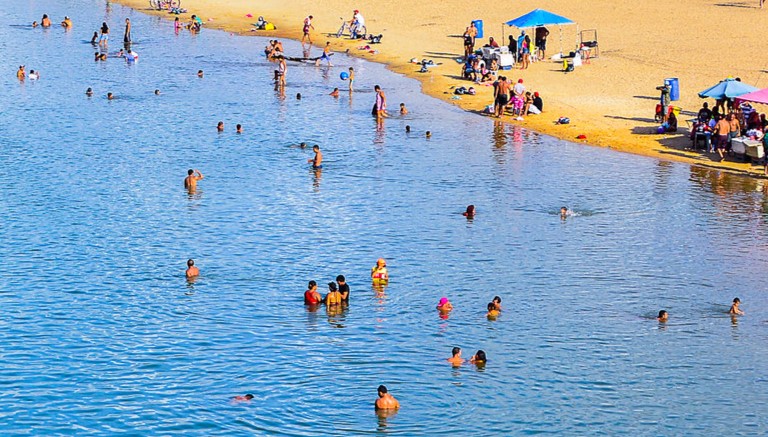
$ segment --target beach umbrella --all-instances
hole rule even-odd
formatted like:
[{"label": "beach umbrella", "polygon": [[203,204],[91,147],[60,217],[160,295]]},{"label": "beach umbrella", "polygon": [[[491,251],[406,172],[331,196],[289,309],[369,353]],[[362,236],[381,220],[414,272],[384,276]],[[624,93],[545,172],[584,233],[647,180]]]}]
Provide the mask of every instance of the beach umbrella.
[{"label": "beach umbrella", "polygon": [[[516,27],[520,29],[529,28],[534,28],[542,26],[555,25],[559,25],[560,35],[560,51],[562,54],[562,25],[575,24],[573,21],[567,18],[542,9],[536,9],[528,13],[504,23],[502,24],[511,27]],[[504,41],[504,26],[502,26],[502,41]]]},{"label": "beach umbrella", "polygon": [[743,83],[732,78],[728,78],[715,85],[699,93],[699,97],[704,98],[709,98],[720,99],[727,98],[729,99],[741,96],[758,90],[758,88]]},{"label": "beach umbrella", "polygon": [[738,96],[735,100],[738,102],[742,102],[743,101],[761,104],[768,105],[768,88],[766,88]]}]

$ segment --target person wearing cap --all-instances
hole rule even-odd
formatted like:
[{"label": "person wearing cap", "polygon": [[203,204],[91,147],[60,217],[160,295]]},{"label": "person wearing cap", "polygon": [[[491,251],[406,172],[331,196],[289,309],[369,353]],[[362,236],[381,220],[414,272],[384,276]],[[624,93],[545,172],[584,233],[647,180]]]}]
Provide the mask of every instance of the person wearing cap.
[{"label": "person wearing cap", "polygon": [[64,20],[61,22],[61,26],[68,30],[72,28],[72,23],[71,19],[67,16],[65,16]]},{"label": "person wearing cap", "polygon": [[388,282],[388,272],[386,266],[386,262],[384,258],[379,258],[376,265],[371,270],[371,277],[374,282]]},{"label": "person wearing cap", "polygon": [[442,297],[439,302],[436,308],[438,310],[443,313],[445,313],[450,312],[453,308],[452,304],[450,302],[446,297]]},{"label": "person wearing cap", "polygon": [[326,296],[325,301],[328,307],[342,304],[341,303],[342,299],[341,295],[338,290],[335,282],[328,282],[329,292]]},{"label": "person wearing cap", "polygon": [[539,94],[539,92],[534,92],[533,105],[535,107],[540,111],[538,112],[543,112],[543,102]]},{"label": "person wearing cap", "polygon": [[375,402],[375,410],[394,410],[399,409],[400,405],[396,398],[389,394],[386,386],[380,385],[377,390],[378,392],[378,398]]},{"label": "person wearing cap", "polygon": [[660,310],[656,319],[660,322],[662,323],[666,323],[668,320],[669,316],[668,312],[664,310]]}]

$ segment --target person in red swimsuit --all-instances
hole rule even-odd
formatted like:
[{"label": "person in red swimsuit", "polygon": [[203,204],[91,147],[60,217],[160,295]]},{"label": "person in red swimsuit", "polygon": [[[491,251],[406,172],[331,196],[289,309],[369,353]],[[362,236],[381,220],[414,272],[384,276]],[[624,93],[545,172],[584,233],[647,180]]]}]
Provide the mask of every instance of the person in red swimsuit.
[{"label": "person in red swimsuit", "polygon": [[308,290],[304,294],[304,301],[305,305],[316,305],[322,303],[323,300],[321,295],[317,290],[317,283],[314,281],[309,281],[308,286]]}]

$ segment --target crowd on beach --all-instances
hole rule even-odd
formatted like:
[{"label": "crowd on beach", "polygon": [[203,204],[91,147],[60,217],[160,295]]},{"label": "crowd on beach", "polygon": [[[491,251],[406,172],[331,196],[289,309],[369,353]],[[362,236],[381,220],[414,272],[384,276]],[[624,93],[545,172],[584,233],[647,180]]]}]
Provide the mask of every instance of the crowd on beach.
[{"label": "crowd on beach", "polygon": [[[500,118],[507,110],[519,117],[529,114],[541,113],[544,106],[539,93],[526,90],[522,78],[513,85],[505,76],[498,76],[494,82],[494,115]],[[700,125],[709,126],[714,118],[718,121],[711,127],[717,135],[717,148],[726,141],[727,134],[744,126],[747,132],[754,130],[765,132],[768,125],[764,114],[760,116],[755,112],[745,113],[738,108],[731,108],[727,116],[723,116],[725,109],[720,102],[714,111],[709,111],[706,102],[698,117]],[[324,304],[329,313],[339,313],[347,308],[350,300],[350,288],[344,275],[338,274],[334,280],[327,283],[328,291],[324,297],[318,290],[318,283],[314,280],[309,281],[303,296],[303,300],[309,311],[315,311]],[[274,79],[276,89],[286,89],[287,59],[283,45],[277,40],[271,40],[265,49],[266,57],[277,64]],[[447,361],[454,366],[470,363],[479,366],[484,366],[488,360],[485,350],[479,350],[466,361],[462,356],[461,347],[454,347]],[[370,280],[374,286],[385,287],[390,281],[386,260],[380,257],[370,271]],[[123,41],[125,47],[113,56],[125,58],[127,62],[138,62],[138,55],[131,49],[132,35],[132,23],[126,17]],[[386,95],[379,85],[374,85],[375,96],[371,113],[379,122],[388,116]],[[394,410],[399,408],[399,403],[389,392],[386,386],[382,385],[377,388],[376,410]],[[482,66],[475,69],[477,65],[474,49],[474,36],[470,41],[465,39],[465,56],[472,74],[480,72],[482,76],[473,76],[481,84],[486,76]],[[523,60],[522,68],[527,68],[526,60],[530,55],[530,38],[523,32],[518,40],[510,36],[510,47],[514,46]],[[183,183],[185,190],[193,195],[204,176],[198,169],[189,169]],[[501,296],[495,296],[484,308],[486,319],[496,321],[502,313]],[[106,51],[110,32],[109,25],[105,21],[90,41]],[[440,318],[447,319],[455,307],[446,296],[439,298],[436,309]],[[307,161],[313,170],[321,170],[323,165],[323,155],[318,144],[312,148],[314,156]],[[327,66],[332,68],[330,42],[326,42],[321,57],[314,59],[304,56],[301,60],[311,60],[317,65],[326,60]],[[188,281],[193,282],[200,276],[200,270],[193,259],[187,259],[185,275]],[[302,44],[311,45],[312,14],[303,21]],[[348,89],[352,94],[356,71],[350,67],[339,76],[348,82]],[[22,80],[39,78],[39,72],[32,70],[27,74],[23,64],[17,72],[17,79]],[[192,19],[185,27],[192,32],[199,32],[203,22],[194,14]],[[543,57],[548,31],[536,34],[537,46]],[[743,315],[739,298],[735,298],[729,310],[730,315]],[[475,219],[477,212],[474,205],[468,205],[462,215],[469,220]],[[357,28],[363,25],[362,15],[356,10],[350,25]],[[666,323],[670,318],[666,310],[660,310],[657,319],[660,323]],[[33,26],[51,27],[51,21],[45,14],[40,24],[34,21]],[[566,207],[561,207],[559,215],[564,220],[574,214]],[[67,30],[72,29],[72,20],[66,16],[60,25]],[[249,401],[255,398],[252,394],[233,397],[234,401]],[[96,53],[96,61],[107,60],[107,53],[100,51]],[[408,113],[405,103],[401,103],[399,112],[402,116]],[[177,16],[173,28],[177,33],[182,27]],[[219,121],[216,127],[219,132],[225,131],[224,121]],[[243,133],[242,124],[237,124],[236,133]],[[91,87],[85,92],[89,98],[94,94]],[[338,97],[338,87],[331,92],[332,97]],[[196,74],[201,79],[205,76],[202,69]],[[116,97],[109,92],[107,98],[111,100]],[[494,42],[492,37],[488,43],[493,47]],[[472,37],[472,30],[468,27],[467,32]],[[410,126],[406,126],[406,132],[410,132]],[[426,131],[427,139],[432,132]],[[154,90],[157,96],[161,90]],[[302,97],[298,92],[297,99]]]}]

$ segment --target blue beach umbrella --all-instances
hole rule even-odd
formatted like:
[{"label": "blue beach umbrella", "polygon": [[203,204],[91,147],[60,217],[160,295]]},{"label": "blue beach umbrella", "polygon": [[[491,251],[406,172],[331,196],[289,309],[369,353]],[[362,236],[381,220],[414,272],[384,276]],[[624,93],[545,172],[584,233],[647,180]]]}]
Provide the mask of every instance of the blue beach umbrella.
[{"label": "blue beach umbrella", "polygon": [[502,23],[502,42],[505,38],[504,31],[505,26],[516,27],[520,29],[529,28],[535,28],[541,26],[545,26],[556,25],[560,26],[560,52],[562,52],[562,25],[575,24],[573,21],[567,18],[542,9],[535,9],[535,10],[509,21]]},{"label": "blue beach umbrella", "polygon": [[725,98],[731,99],[760,89],[749,85],[745,84],[732,78],[728,78],[715,85],[699,93],[699,97],[704,98],[722,99]]}]

